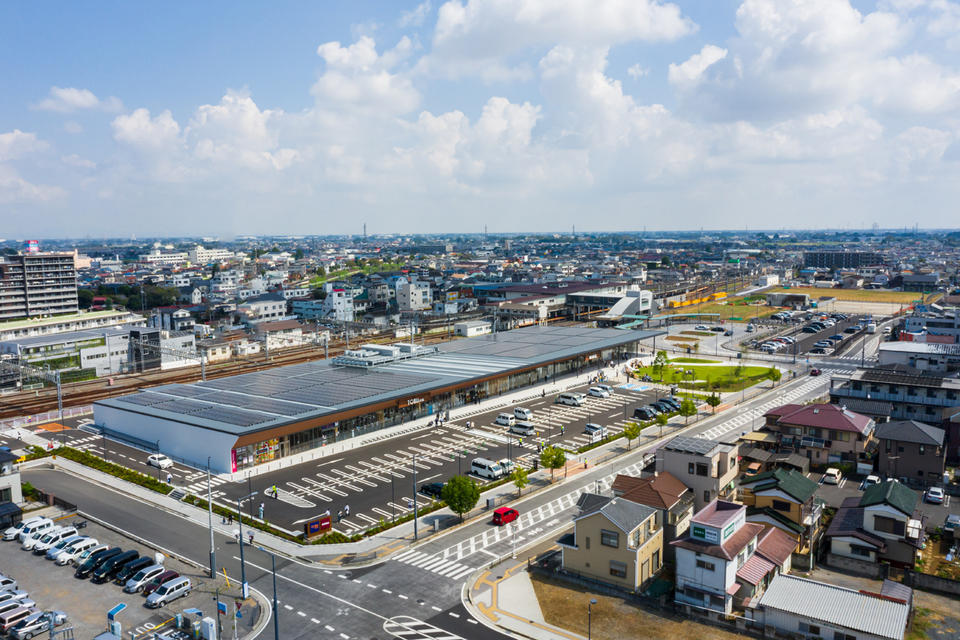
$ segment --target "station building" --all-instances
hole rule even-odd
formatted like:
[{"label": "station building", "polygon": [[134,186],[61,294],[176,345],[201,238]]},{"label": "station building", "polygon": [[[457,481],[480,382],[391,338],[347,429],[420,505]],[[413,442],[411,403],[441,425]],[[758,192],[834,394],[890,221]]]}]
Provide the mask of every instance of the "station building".
[{"label": "station building", "polygon": [[203,467],[209,457],[212,470],[231,473],[492,397],[549,381],[562,375],[597,370],[601,364],[634,356],[641,340],[666,334],[662,331],[649,331],[537,326],[452,341],[429,347],[408,344],[364,346],[337,358],[288,366],[188,385],[172,384],[98,402],[94,406],[94,422],[109,434]]}]

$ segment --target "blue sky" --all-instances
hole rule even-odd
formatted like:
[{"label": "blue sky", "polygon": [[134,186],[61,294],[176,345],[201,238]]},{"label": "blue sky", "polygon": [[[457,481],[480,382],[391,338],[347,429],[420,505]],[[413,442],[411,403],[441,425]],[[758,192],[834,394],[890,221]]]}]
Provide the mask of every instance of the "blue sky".
[{"label": "blue sky", "polygon": [[371,233],[504,231],[686,229],[890,226],[955,227],[960,153],[960,5],[950,0],[720,0],[670,3],[653,0],[434,0],[422,3],[218,3],[147,5],[0,2],[0,237],[358,233],[365,221]]}]

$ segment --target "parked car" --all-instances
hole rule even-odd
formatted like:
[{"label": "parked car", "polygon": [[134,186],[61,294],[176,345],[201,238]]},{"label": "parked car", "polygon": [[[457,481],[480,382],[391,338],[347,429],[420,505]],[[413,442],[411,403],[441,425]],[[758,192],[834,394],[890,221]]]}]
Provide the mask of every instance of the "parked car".
[{"label": "parked car", "polygon": [[29,640],[35,636],[40,635],[48,630],[51,619],[55,628],[61,626],[68,620],[67,614],[62,611],[39,611],[29,615],[13,626],[9,633],[11,637],[17,640]]},{"label": "parked car", "polygon": [[58,542],[46,551],[46,558],[49,560],[56,560],[57,556],[67,548],[76,543],[86,539],[86,536],[74,535],[66,538]]},{"label": "parked car", "polygon": [[41,612],[40,610],[32,606],[28,607],[19,607],[10,611],[0,614],[0,634],[5,634],[11,630],[14,626],[32,614]]},{"label": "parked car", "polygon": [[500,413],[495,420],[495,424],[505,426],[511,426],[516,423],[516,419],[513,414],[506,413]]},{"label": "parked car", "polygon": [[49,533],[42,537],[33,547],[33,553],[37,555],[45,554],[51,548],[61,542],[77,535],[77,529],[71,526],[65,527],[54,533]]},{"label": "parked car", "polygon": [[160,574],[144,585],[140,591],[143,595],[148,596],[150,595],[166,582],[180,578],[179,572],[168,570]]},{"label": "parked car", "polygon": [[509,476],[513,472],[516,467],[515,463],[511,460],[507,458],[497,461],[500,466],[503,470],[505,476]]},{"label": "parked car", "polygon": [[729,329],[723,332],[725,333],[722,335],[727,336],[733,336],[734,334],[733,330]]},{"label": "parked car", "polygon": [[673,398],[663,398],[659,400],[660,403],[665,404],[670,407],[675,411],[679,411],[680,409],[681,401]]},{"label": "parked car", "polygon": [[804,333],[815,334],[819,332],[819,329],[816,328],[811,326],[807,326],[809,327],[804,327],[800,330]]},{"label": "parked car", "polygon": [[827,353],[827,349],[823,347],[815,347],[809,351],[809,354],[816,355],[826,355]]},{"label": "parked car", "polygon": [[7,600],[6,602],[0,603],[0,615],[7,612],[14,610],[21,607],[32,607],[36,605],[34,601],[28,597],[22,597],[24,598]]},{"label": "parked car", "polygon": [[10,541],[18,537],[21,530],[30,525],[37,523],[45,518],[41,516],[36,516],[22,521],[16,525],[5,530],[3,536],[3,540]]},{"label": "parked car", "polygon": [[506,507],[502,507],[494,510],[493,520],[493,524],[499,526],[505,525],[515,520],[519,517],[519,512],[515,509]]},{"label": "parked car", "polygon": [[588,394],[593,397],[606,398],[610,398],[610,393],[598,387],[592,387],[588,390]]},{"label": "parked car", "polygon": [[142,569],[126,581],[123,590],[128,593],[140,592],[148,583],[158,576],[163,573],[166,569],[162,564],[155,564]]},{"label": "parked car", "polygon": [[661,400],[650,405],[661,410],[662,413],[672,413],[677,410],[670,404],[662,400]]},{"label": "parked car", "polygon": [[75,577],[82,579],[86,578],[96,569],[108,560],[122,553],[122,549],[118,547],[114,547],[93,554],[87,557],[77,568],[75,572]]},{"label": "parked car", "polygon": [[724,328],[720,326],[715,326],[710,328],[710,331],[717,333],[720,333],[724,332]]},{"label": "parked car", "polygon": [[647,421],[655,419],[656,416],[656,412],[648,407],[638,407],[634,409],[633,418]]},{"label": "parked car", "polygon": [[147,464],[162,469],[166,469],[173,466],[173,460],[162,454],[153,454],[147,457]]},{"label": "parked car", "polygon": [[852,326],[845,329],[844,329],[843,333],[848,334],[853,334],[857,333],[858,329],[854,326]]},{"label": "parked car", "polygon": [[823,482],[827,484],[831,484],[838,485],[842,478],[842,474],[839,469],[833,468],[829,468],[825,473],[823,477]]},{"label": "parked car", "polygon": [[142,556],[123,565],[119,572],[117,573],[114,582],[119,585],[125,585],[127,581],[143,569],[154,565],[154,559],[147,556]]},{"label": "parked car", "polygon": [[829,339],[835,342],[838,342],[844,340],[845,338],[846,337],[841,334],[837,334],[830,336]]},{"label": "parked car", "polygon": [[593,435],[598,434],[602,437],[606,436],[606,427],[598,424],[592,423],[587,423],[585,427],[585,433],[589,435]]},{"label": "parked car", "polygon": [[923,501],[934,504],[942,504],[944,501],[944,490],[939,487],[932,487],[927,490]]},{"label": "parked car", "polygon": [[880,484],[882,481],[878,476],[874,475],[869,475],[864,481],[864,489],[865,489],[875,484]]},{"label": "parked car", "polygon": [[153,593],[146,600],[145,606],[149,608],[159,608],[166,605],[179,598],[186,596],[192,590],[192,584],[189,578],[184,577],[172,580],[163,584]]},{"label": "parked car", "polygon": [[8,577],[4,575],[0,574],[0,591],[7,591],[11,590],[15,591],[18,587],[17,581],[12,578]]},{"label": "parked car", "polygon": [[82,541],[65,550],[57,557],[56,564],[62,566],[70,564],[79,564],[83,562],[90,556],[101,551],[109,549],[109,545],[99,543],[95,538],[90,538],[89,541]]},{"label": "parked car", "polygon": [[444,483],[436,482],[422,484],[419,492],[425,496],[439,500],[441,497]]},{"label": "parked car", "polygon": [[707,331],[710,329],[706,326],[704,325],[697,325],[695,328],[696,331]]}]

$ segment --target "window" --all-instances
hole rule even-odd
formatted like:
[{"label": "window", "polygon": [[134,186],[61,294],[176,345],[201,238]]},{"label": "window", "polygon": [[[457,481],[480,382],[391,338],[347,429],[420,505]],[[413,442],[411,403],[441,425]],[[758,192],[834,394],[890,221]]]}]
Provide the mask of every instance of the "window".
[{"label": "window", "polygon": [[834,631],[834,640],[857,640],[856,636],[851,634],[845,634],[840,631]]},{"label": "window", "polygon": [[586,550],[590,550],[590,539],[591,538],[587,537],[585,539],[585,546]]},{"label": "window", "polygon": [[901,446],[899,447],[898,448],[898,452],[904,452],[904,448]]},{"label": "window", "polygon": [[715,571],[716,565],[713,563],[698,559],[696,562],[697,569],[703,569],[711,572]]},{"label": "window", "polygon": [[708,475],[708,465],[704,463],[697,463],[696,468],[697,466],[696,473],[698,476],[707,477]]},{"label": "window", "polygon": [[660,550],[658,549],[653,553],[652,558],[652,569],[655,573],[660,567]]},{"label": "window", "polygon": [[610,575],[620,578],[627,578],[627,569],[626,564],[618,562],[610,561]]},{"label": "window", "polygon": [[725,608],[725,598],[723,597],[710,595],[710,600],[711,606],[721,608]]},{"label": "window", "polygon": [[789,502],[778,500],[772,500],[772,506],[774,510],[784,512],[791,512],[791,505]]},{"label": "window", "polygon": [[820,636],[820,627],[817,625],[810,625],[804,622],[799,622],[799,631],[806,634],[816,636]]},{"label": "window", "polygon": [[869,558],[872,551],[871,548],[859,545],[851,544],[850,546],[851,554],[855,555]]},{"label": "window", "polygon": [[695,463],[691,462],[689,463],[688,464],[688,474],[692,474],[691,475],[695,473]]},{"label": "window", "polygon": [[755,544],[752,540],[748,546],[747,553],[750,557],[754,554]]},{"label": "window", "polygon": [[742,550],[739,555],[738,554],[737,563],[738,569],[742,567],[745,561],[746,557],[746,553]]},{"label": "window", "polygon": [[619,533],[605,530],[601,530],[601,545],[617,548],[618,544]]},{"label": "window", "polygon": [[901,521],[892,518],[876,515],[874,517],[874,530],[879,532],[897,535],[904,535],[905,529],[905,523]]},{"label": "window", "polygon": [[704,497],[703,495],[704,502],[709,503],[710,501],[710,491],[705,489],[704,493]]}]

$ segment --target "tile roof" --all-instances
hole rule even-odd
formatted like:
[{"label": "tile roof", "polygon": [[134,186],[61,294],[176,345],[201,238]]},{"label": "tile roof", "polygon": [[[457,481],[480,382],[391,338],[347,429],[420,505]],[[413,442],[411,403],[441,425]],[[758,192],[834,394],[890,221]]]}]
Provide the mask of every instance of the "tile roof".
[{"label": "tile roof", "polygon": [[886,542],[880,537],[863,529],[864,519],[864,509],[858,506],[859,500],[856,496],[844,498],[825,535],[829,538],[834,537],[854,537],[875,547],[881,552],[886,551]]},{"label": "tile roof", "polygon": [[761,555],[778,566],[782,566],[797,548],[799,546],[799,542],[786,533],[779,529],[775,528],[768,528],[760,537],[758,541],[757,553]]},{"label": "tile roof", "polygon": [[767,412],[764,416],[777,416],[777,422],[784,425],[819,428],[860,433],[866,433],[872,428],[873,420],[867,416],[850,411],[836,405],[824,404],[815,404],[813,405],[804,405],[792,410],[786,410],[782,407]]},{"label": "tile roof", "polygon": [[944,441],[945,433],[943,429],[911,420],[887,422],[879,426],[876,433],[878,438],[935,446],[942,446]]},{"label": "tile roof", "polygon": [[721,528],[729,522],[736,518],[741,509],[746,509],[743,505],[723,500],[717,499],[707,505],[702,509],[693,517],[692,522],[706,525],[717,528]]},{"label": "tile roof", "polygon": [[902,484],[894,480],[888,480],[884,482],[872,485],[865,490],[859,502],[859,507],[866,507],[881,504],[887,504],[897,509],[909,517],[913,516],[918,498],[916,493]]},{"label": "tile roof", "polygon": [[761,524],[747,522],[741,528],[722,545],[691,538],[688,530],[681,539],[674,540],[669,544],[682,548],[714,557],[722,558],[728,561],[733,560],[746,545],[762,532],[764,528]]},{"label": "tile roof", "polygon": [[656,509],[621,498],[611,498],[594,494],[582,494],[582,504],[579,516],[574,521],[600,513],[624,532],[628,534],[639,526],[646,520],[656,514]]},{"label": "tile roof", "polygon": [[804,531],[804,527],[794,522],[784,515],[769,507],[760,508],[752,507],[748,507],[746,517],[751,521],[756,521],[757,518],[766,517],[778,524],[799,534]]},{"label": "tile roof", "polygon": [[891,640],[903,640],[911,607],[904,604],[865,594],[849,589],[789,575],[779,574],[760,598],[759,606],[827,623],[834,626],[864,633]]},{"label": "tile roof", "polygon": [[804,503],[816,493],[819,485],[814,481],[794,470],[778,468],[771,471],[758,474],[752,478],[741,481],[741,486],[752,487],[754,494],[773,489],[778,489],[800,503]]},{"label": "tile roof", "polygon": [[[631,478],[630,476],[618,475],[614,483],[615,490],[619,481],[621,486],[630,486],[623,493],[622,498],[658,509],[670,509],[678,503],[685,494],[693,492],[689,488],[671,474],[664,472],[652,477],[644,478]],[[637,482],[620,481],[628,478]]]},{"label": "tile roof", "polygon": [[767,573],[776,568],[776,565],[760,555],[756,553],[740,567],[736,573],[737,578],[745,581],[752,585],[758,585]]}]

